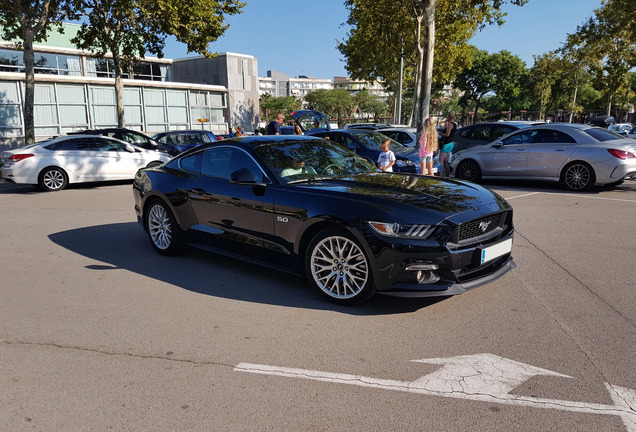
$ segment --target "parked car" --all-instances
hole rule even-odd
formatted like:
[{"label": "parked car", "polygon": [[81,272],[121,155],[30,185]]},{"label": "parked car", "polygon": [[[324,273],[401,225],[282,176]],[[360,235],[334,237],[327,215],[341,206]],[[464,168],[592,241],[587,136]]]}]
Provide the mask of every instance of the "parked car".
[{"label": "parked car", "polygon": [[489,123],[484,123],[465,126],[457,129],[454,138],[453,154],[476,145],[485,144],[493,141],[516,130],[528,127],[533,125],[532,123],[520,122],[493,122]]},{"label": "parked car", "polygon": [[615,123],[615,118],[612,116],[604,115],[606,116],[597,116],[590,119],[589,124],[595,126],[603,127],[606,128],[610,125]]},{"label": "parked car", "polygon": [[291,116],[295,123],[299,125],[304,134],[310,134],[322,131],[328,131],[332,129],[328,117],[322,112],[314,110],[300,110],[292,112]]},{"label": "parked car", "polygon": [[628,130],[627,137],[629,138],[636,139],[636,126],[629,131]]},{"label": "parked car", "polygon": [[143,133],[137,131],[124,128],[104,128],[100,129],[89,129],[81,131],[70,132],[68,135],[78,135],[76,134],[106,136],[120,140],[148,150],[152,150],[159,151],[158,143]]},{"label": "parked car", "polygon": [[627,136],[628,132],[632,129],[633,125],[630,123],[620,123],[616,124],[608,125],[607,129],[610,131],[617,133],[621,135]]},{"label": "parked car", "polygon": [[392,125],[384,123],[352,123],[354,124],[349,124],[345,125],[344,129],[365,129],[376,130],[393,127],[392,126]]},{"label": "parked car", "polygon": [[478,182],[483,178],[518,179],[542,180],[560,182],[568,189],[578,191],[589,189],[595,185],[619,184],[636,176],[636,141],[628,139],[605,129],[588,125],[566,124],[548,124],[525,128],[507,135],[492,143],[473,147],[456,154],[452,163],[454,176],[460,179]]},{"label": "parked car", "polygon": [[[306,276],[310,284],[329,300],[344,304],[359,303],[377,292],[407,297],[455,295],[496,279],[515,267],[511,255],[513,232],[512,208],[502,197],[480,186],[458,181],[396,173],[383,173],[365,159],[332,142],[312,136],[255,136],[207,144],[183,153],[164,165],[138,171],[133,186],[136,214],[154,249],[162,255],[176,255],[190,245]],[[302,163],[304,171],[286,174],[290,167],[298,168]]]},{"label": "parked car", "polygon": [[133,179],[139,168],[162,164],[171,158],[165,153],[144,149],[116,139],[101,136],[81,135],[72,135],[41,142],[16,150],[4,151],[4,164],[2,168],[2,176],[7,182],[38,185],[44,191],[54,191],[63,189],[70,183],[75,183]]},{"label": "parked car", "polygon": [[[381,144],[388,137],[379,132],[371,130],[354,128],[347,130],[338,130],[314,133],[313,136],[327,138],[344,147],[367,159],[373,163],[377,163],[378,157],[382,151]],[[417,150],[403,145],[396,141],[391,140],[390,148],[394,153],[396,157],[396,162],[393,168],[394,172],[416,173],[419,168],[419,159]]]},{"label": "parked car", "polygon": [[418,129],[409,127],[399,128],[390,127],[388,128],[383,128],[377,129],[377,131],[408,147],[416,147],[418,140],[416,134]]},{"label": "parked car", "polygon": [[216,135],[210,131],[200,130],[181,130],[177,131],[162,132],[153,136],[152,139],[158,143],[158,148],[173,156],[200,145],[212,142],[217,141]]}]

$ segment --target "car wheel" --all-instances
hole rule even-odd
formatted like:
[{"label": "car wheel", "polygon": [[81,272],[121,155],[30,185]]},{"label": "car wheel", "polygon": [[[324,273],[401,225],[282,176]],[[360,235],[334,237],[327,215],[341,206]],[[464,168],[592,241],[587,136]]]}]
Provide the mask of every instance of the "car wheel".
[{"label": "car wheel", "polygon": [[181,253],[184,249],[183,236],[174,216],[166,204],[156,199],[149,205],[145,214],[145,224],[150,241],[153,246],[158,253],[169,256]]},{"label": "car wheel", "polygon": [[324,295],[331,301],[340,304],[358,304],[366,300],[375,293],[370,263],[361,246],[350,234],[343,230],[334,228],[327,228],[318,233],[312,240],[307,250],[305,262],[306,274],[310,282]]},{"label": "car wheel", "polygon": [[481,170],[477,163],[468,159],[467,161],[461,162],[457,168],[456,177],[460,179],[465,180],[472,182],[479,182],[481,179]]},{"label": "car wheel", "polygon": [[68,184],[68,177],[65,171],[58,167],[48,167],[41,172],[38,179],[38,184],[41,189],[45,191],[58,191],[64,189]]},{"label": "car wheel", "polygon": [[581,162],[575,162],[567,165],[562,174],[562,181],[567,188],[574,191],[582,191],[591,189],[594,185],[596,181],[594,171],[588,164]]}]

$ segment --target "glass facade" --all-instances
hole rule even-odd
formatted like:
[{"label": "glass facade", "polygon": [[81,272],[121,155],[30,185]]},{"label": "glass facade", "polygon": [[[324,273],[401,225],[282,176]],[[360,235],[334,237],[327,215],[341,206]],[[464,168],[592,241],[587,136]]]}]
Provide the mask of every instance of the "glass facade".
[{"label": "glass facade", "polygon": [[[124,90],[125,121],[128,128],[141,131],[152,132],[193,128],[224,132],[227,124],[225,119],[226,97],[224,92],[183,89],[138,87],[126,86]],[[82,129],[117,127],[117,113],[115,87],[86,83],[45,83],[37,82],[35,88],[34,113],[36,136],[54,136]],[[24,90],[24,82],[0,80],[0,137],[23,136],[22,105]],[[197,119],[207,119],[206,123],[199,123]]]}]

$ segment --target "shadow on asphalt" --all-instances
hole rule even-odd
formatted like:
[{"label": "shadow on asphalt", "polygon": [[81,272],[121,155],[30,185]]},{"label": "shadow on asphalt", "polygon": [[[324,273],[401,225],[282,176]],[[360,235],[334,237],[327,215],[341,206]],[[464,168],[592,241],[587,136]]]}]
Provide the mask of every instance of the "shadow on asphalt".
[{"label": "shadow on asphalt", "polygon": [[123,269],[194,292],[212,296],[249,302],[321,310],[330,310],[352,315],[383,315],[413,312],[448,298],[444,297],[421,299],[408,299],[377,295],[361,305],[352,307],[335,305],[322,298],[303,278],[198,249],[189,249],[185,254],[175,257],[165,257],[156,253],[142,229],[135,223],[122,223],[87,227],[53,234],[48,236],[53,242],[75,253],[103,263],[86,267],[100,272],[112,269]]},{"label": "shadow on asphalt", "polygon": [[[4,194],[25,193],[59,193],[64,191],[48,192],[43,191],[36,185],[20,184],[16,184],[4,181],[0,181],[0,195]],[[82,189],[91,189],[103,186],[112,186],[130,184],[132,185],[132,180],[116,180],[118,181],[99,182],[77,183],[67,185],[65,190]]]}]

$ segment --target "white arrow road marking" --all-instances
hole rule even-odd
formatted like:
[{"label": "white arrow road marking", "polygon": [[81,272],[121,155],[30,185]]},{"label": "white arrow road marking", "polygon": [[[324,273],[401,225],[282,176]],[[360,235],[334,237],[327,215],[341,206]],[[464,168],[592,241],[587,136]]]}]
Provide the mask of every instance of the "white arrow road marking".
[{"label": "white arrow road marking", "polygon": [[545,375],[572,378],[568,376],[491,354],[472,355],[460,356],[449,358],[437,358],[417,360],[412,360],[415,362],[445,365],[440,369],[413,381],[412,385],[428,390],[445,393],[454,392],[460,392],[468,394],[485,394],[493,396],[505,395],[535,375]]},{"label": "white arrow road marking", "polygon": [[535,408],[551,409],[592,414],[611,415],[619,416],[629,432],[636,432],[636,391],[605,383],[615,405],[610,405],[540,398],[507,394],[513,389],[535,375],[568,376],[488,354],[471,355],[442,359],[427,359],[414,361],[423,363],[444,364],[442,368],[432,373],[421,377],[412,382],[395,380],[379,379],[357,375],[332,373],[319,371],[245,363],[238,364],[233,371],[304,379],[419,394]]}]

